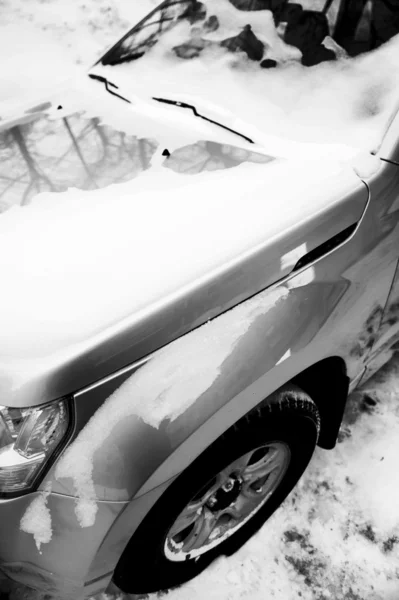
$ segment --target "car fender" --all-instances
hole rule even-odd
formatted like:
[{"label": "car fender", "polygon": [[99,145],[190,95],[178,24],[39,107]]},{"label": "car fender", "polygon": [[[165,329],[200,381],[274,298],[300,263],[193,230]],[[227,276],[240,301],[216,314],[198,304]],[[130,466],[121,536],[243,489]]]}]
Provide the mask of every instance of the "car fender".
[{"label": "car fender", "polygon": [[[175,367],[167,364],[164,372],[156,368],[157,353],[128,372],[118,376],[101,386],[93,386],[78,393],[75,400],[83,408],[103,404],[103,425],[96,426],[94,418],[90,436],[102,438],[93,456],[92,478],[98,500],[124,501],[146,492],[179,472],[231,425],[295,375],[323,357],[318,349],[316,355],[307,350],[311,341],[317,336],[349,286],[346,280],[332,282],[317,282],[295,287],[280,286],[264,292],[263,302],[278,289],[282,293],[276,303],[255,317],[248,328],[235,342],[232,348],[219,365],[215,365],[215,379],[176,418],[167,415],[155,425],[134,408],[115,421],[114,408],[104,400],[130,378],[133,384],[141,369],[149,368],[153,359],[155,370],[148,377],[165,378],[165,390],[160,382],[157,387],[157,399],[161,404],[170,384],[168,371]],[[53,492],[75,495],[76,487],[73,475],[60,477],[56,465],[51,475]],[[134,388],[121,401],[135,405]],[[196,354],[195,349],[189,360],[200,363],[202,356]],[[212,349],[213,339],[205,347],[209,353]],[[194,332],[185,336],[188,345]],[[173,352],[173,341],[165,351]],[[183,360],[183,356],[177,354],[177,360]],[[112,422],[112,432],[106,429]],[[251,304],[251,299],[242,306]],[[88,435],[82,430],[81,436]]]}]

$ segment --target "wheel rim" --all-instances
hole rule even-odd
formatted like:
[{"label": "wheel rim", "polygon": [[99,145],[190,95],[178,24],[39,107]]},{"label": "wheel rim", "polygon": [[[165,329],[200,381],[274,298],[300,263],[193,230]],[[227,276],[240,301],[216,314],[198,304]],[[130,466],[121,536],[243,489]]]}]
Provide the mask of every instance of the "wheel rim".
[{"label": "wheel rim", "polygon": [[286,473],[290,460],[290,450],[285,443],[278,441],[262,445],[246,453],[222,470],[199,491],[190,501],[179,515],[167,534],[164,546],[165,555],[169,560],[177,562],[198,558],[223,542],[251,519],[268,500],[277,488]]}]

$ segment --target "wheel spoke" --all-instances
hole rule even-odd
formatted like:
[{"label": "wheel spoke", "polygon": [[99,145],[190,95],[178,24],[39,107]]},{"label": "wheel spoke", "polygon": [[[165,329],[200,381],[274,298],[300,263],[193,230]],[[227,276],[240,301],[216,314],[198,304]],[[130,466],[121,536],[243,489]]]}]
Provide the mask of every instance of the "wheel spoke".
[{"label": "wheel spoke", "polygon": [[205,507],[196,521],[192,530],[184,541],[183,545],[183,549],[185,552],[189,552],[206,544],[212,530],[218,517]]},{"label": "wheel spoke", "polygon": [[260,503],[261,498],[256,494],[247,495],[243,489],[241,493],[234,504],[223,511],[238,522],[246,518]]},{"label": "wheel spoke", "polygon": [[169,532],[169,536],[173,538],[195,523],[200,517],[202,512],[202,503],[197,502],[197,503],[188,504],[184,510],[179,516],[176,520]]},{"label": "wheel spoke", "polygon": [[[241,475],[243,481],[250,483],[262,478],[266,476],[276,469],[280,469],[285,461],[285,452],[277,447],[269,447],[267,454],[255,463],[248,465]],[[257,451],[252,453],[253,456]]]},{"label": "wheel spoke", "polygon": [[280,445],[278,446],[271,446],[269,450],[265,456],[255,463],[248,466],[242,475],[243,483],[243,494],[248,497],[263,497],[274,490],[276,481],[279,479],[287,464],[287,452],[285,448]]},{"label": "wheel spoke", "polygon": [[222,473],[218,473],[210,482],[202,488],[195,498],[195,504],[201,505],[205,505],[208,499],[224,484],[225,478]]},{"label": "wheel spoke", "polygon": [[253,451],[251,451],[242,456],[233,462],[227,467],[218,474],[222,479],[221,483],[224,483],[229,477],[232,473],[236,473],[240,474],[246,469],[251,458],[253,454]]}]

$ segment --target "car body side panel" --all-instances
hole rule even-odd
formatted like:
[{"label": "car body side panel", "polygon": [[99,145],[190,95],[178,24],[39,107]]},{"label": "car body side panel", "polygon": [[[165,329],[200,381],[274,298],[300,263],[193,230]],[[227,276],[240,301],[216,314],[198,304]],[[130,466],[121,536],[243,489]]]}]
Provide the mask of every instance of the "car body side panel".
[{"label": "car body side panel", "polygon": [[[378,150],[377,156],[385,160],[389,160],[399,162],[399,109],[393,114],[389,127]],[[398,207],[398,201],[395,206]]]},{"label": "car body side panel", "polygon": [[385,308],[380,327],[374,344],[368,360],[367,369],[362,379],[362,384],[368,379],[386,363],[391,359],[394,353],[398,348],[399,336],[399,262],[398,262],[395,276]]},{"label": "car body side panel", "polygon": [[[335,283],[325,282],[292,289],[288,294],[266,313],[256,318],[245,335],[239,339],[231,353],[223,362],[218,376],[211,386],[203,393],[191,407],[175,420],[162,422],[158,429],[150,425],[134,414],[120,420],[95,454],[94,467],[94,479],[98,498],[110,500],[124,500],[133,496],[164,458],[172,453],[204,424],[216,413],[225,406],[226,401],[243,396],[244,400],[237,403],[238,414],[228,407],[231,416],[225,423],[224,429],[228,428],[231,417],[232,423],[266,396],[261,387],[257,393],[250,394],[248,407],[245,398],[248,388],[266,373],[271,371],[276,364],[289,350],[294,354],[305,348],[320,330],[324,322],[333,311],[349,284],[342,280]],[[94,387],[86,393],[78,394],[76,398],[78,413],[86,406],[92,406],[101,389]],[[53,489],[62,493],[75,493],[69,479],[54,479]],[[188,462],[197,454],[195,450],[184,452]],[[155,373],[155,377],[162,377],[160,373]],[[139,453],[144,459],[136,459]],[[315,312],[316,303],[320,309]],[[278,387],[279,377],[274,387]]]},{"label": "car body side panel", "polygon": [[395,276],[386,305],[380,329],[378,333],[378,340],[372,351],[378,353],[384,345],[393,345],[399,338],[399,262],[398,260]]}]

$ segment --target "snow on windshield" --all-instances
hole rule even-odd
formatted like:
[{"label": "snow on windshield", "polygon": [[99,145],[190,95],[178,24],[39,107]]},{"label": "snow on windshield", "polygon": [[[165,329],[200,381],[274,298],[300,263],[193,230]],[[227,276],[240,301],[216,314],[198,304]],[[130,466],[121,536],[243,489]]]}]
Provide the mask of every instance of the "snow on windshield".
[{"label": "snow on windshield", "polygon": [[94,70],[103,69],[111,80],[121,82],[135,93],[178,99],[191,98],[193,102],[203,100],[212,102],[240,119],[257,127],[259,131],[292,140],[347,144],[369,150],[377,148],[399,99],[398,36],[378,49],[350,59],[329,35],[324,35],[323,43],[298,46],[294,32],[287,36],[286,22],[276,26],[276,15],[267,10],[250,11],[238,10],[227,0],[207,0],[193,5],[198,8],[182,14],[184,6],[194,6],[187,1],[178,3],[181,12],[171,14],[164,8],[166,25],[162,25],[162,9],[103,57],[104,67],[96,66]]}]

